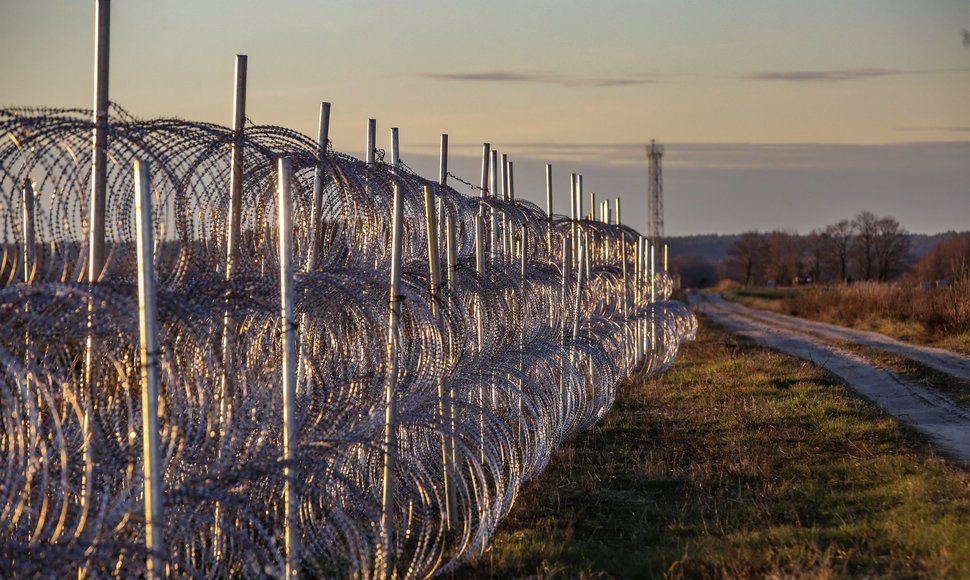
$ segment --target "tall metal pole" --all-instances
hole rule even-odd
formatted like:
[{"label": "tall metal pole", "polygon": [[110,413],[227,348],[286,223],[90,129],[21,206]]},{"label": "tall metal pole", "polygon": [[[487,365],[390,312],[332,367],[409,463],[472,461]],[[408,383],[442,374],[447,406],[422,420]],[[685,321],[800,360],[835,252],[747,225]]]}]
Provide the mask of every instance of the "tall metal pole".
[{"label": "tall metal pole", "polygon": [[[455,226],[451,215],[445,215],[445,229],[447,276],[448,291],[454,291],[455,283],[455,272],[457,257]],[[456,465],[455,438],[451,436],[446,439],[448,444],[446,461],[453,467]],[[448,405],[448,432],[454,435],[456,426],[455,420],[454,403]],[[457,522],[457,495],[454,500],[448,499],[454,509],[451,513]],[[454,389],[449,386],[448,393],[450,401],[454,401],[455,395]],[[449,341],[449,356],[451,356],[452,346]],[[456,489],[452,485],[452,490]]]},{"label": "tall metal pole", "polygon": [[396,126],[391,129],[391,164],[394,168],[398,168],[400,165],[400,151],[399,130]]},{"label": "tall metal pole", "polygon": [[576,174],[571,172],[570,177],[570,218],[574,221],[578,219],[577,215],[576,206],[576,196],[575,192],[576,186]]},{"label": "tall metal pole", "polygon": [[[485,260],[484,251],[484,218],[480,214],[475,216],[475,260],[476,274],[480,277],[484,275],[484,264]],[[485,406],[484,385],[479,374],[478,400],[480,407],[479,418],[481,449],[481,458],[484,463],[485,454],[484,437],[485,429],[484,410]],[[484,322],[482,306],[480,301],[475,305],[476,327],[476,337],[477,351],[480,355],[484,349]]]},{"label": "tall metal pole", "polygon": [[[495,152],[492,152],[489,143],[483,143],[483,149],[481,179],[481,196],[482,200],[488,199],[490,190],[494,195],[495,187],[490,188],[490,178],[494,184],[495,171],[490,171],[490,165]],[[495,215],[494,211],[488,212],[483,202],[480,206],[479,216],[482,218],[482,229],[484,230],[484,226],[486,215],[490,214],[492,237],[490,251],[494,253],[495,241],[494,235],[495,229]],[[484,232],[476,229],[476,257],[478,252],[484,253]]]},{"label": "tall metal pole", "polygon": [[324,174],[324,154],[328,151],[329,137],[330,109],[332,105],[328,102],[321,102],[318,131],[318,149],[320,156],[314,173],[313,192],[313,199],[311,209],[311,226],[310,246],[305,271],[310,271],[315,267],[321,241],[321,218]]},{"label": "tall metal pole", "polygon": [[546,213],[548,219],[552,219],[553,213],[553,198],[552,175],[552,168],[551,164],[545,164],[546,186]]},{"label": "tall metal pole", "polygon": [[[576,181],[575,193],[576,201],[576,220],[583,220],[583,204],[582,179],[582,175],[576,174]],[[573,252],[574,262],[579,260],[579,247],[581,244],[581,229],[577,223],[575,227],[574,238],[574,250]]]},{"label": "tall metal pole", "polygon": [[[522,317],[519,330],[519,348],[520,352],[524,352],[525,348],[525,323],[527,315],[526,294],[526,280],[528,260],[528,230],[526,224],[522,223],[520,231],[520,240],[519,244],[520,258],[520,293],[521,315]],[[523,382],[519,379],[518,384],[519,395],[518,395],[519,440],[524,443],[525,439],[526,427],[524,419],[522,400]],[[525,369],[520,361],[518,369],[521,374]]]},{"label": "tall metal pole", "polygon": [[290,159],[280,158],[278,162],[279,260],[280,264],[281,332],[283,337],[282,362],[283,419],[284,505],[284,517],[285,521],[284,538],[286,554],[286,578],[295,578],[299,571],[299,543],[297,527],[298,507],[297,503],[295,457],[297,431],[295,418],[296,412],[296,333],[297,323],[295,315],[291,258],[292,254],[292,238],[290,186],[292,173]]},{"label": "tall metal pole", "polygon": [[648,204],[649,208],[648,235],[651,245],[657,245],[664,237],[662,170],[661,162],[664,151],[663,145],[657,145],[652,138],[646,149],[649,162]]},{"label": "tall metal pole", "polygon": [[553,216],[553,199],[552,176],[552,168],[551,164],[546,164],[545,168],[546,180],[546,212],[549,222],[546,224],[547,228],[546,232],[547,252],[550,257],[552,256],[552,225],[551,221]]},{"label": "tall metal pole", "polygon": [[[503,153],[501,156],[501,162],[500,169],[502,177],[500,185],[501,189],[501,195],[500,199],[504,201],[508,201],[509,197],[508,165],[508,155]],[[499,197],[498,193],[497,191],[495,197]]]},{"label": "tall metal pole", "polygon": [[[97,0],[96,7],[94,92],[94,120],[92,175],[89,209],[89,231],[88,282],[93,283],[99,280],[104,270],[105,219],[107,167],[107,151],[109,58],[110,0]],[[81,425],[83,435],[82,460],[86,468],[81,479],[82,490],[80,500],[82,511],[78,519],[77,530],[81,529],[86,521],[90,508],[94,482],[92,468],[95,460],[90,435],[90,418],[92,410],[91,393],[86,393],[82,399],[83,409]],[[93,333],[89,332],[86,339],[85,356],[84,383],[88,390],[93,392],[94,342]],[[88,329],[93,326],[93,303],[89,308]],[[86,567],[79,567],[79,578],[86,574]]]},{"label": "tall metal pole", "polygon": [[22,197],[23,221],[24,242],[23,255],[23,264],[24,270],[22,279],[24,283],[30,283],[33,274],[35,255],[34,201],[34,194],[32,181],[28,177],[23,180]]},{"label": "tall metal pole", "polygon": [[388,373],[386,387],[386,410],[384,436],[385,453],[384,458],[381,527],[381,547],[379,557],[379,574],[387,579],[393,574],[393,565],[391,559],[393,536],[394,480],[395,458],[397,443],[397,407],[396,394],[398,367],[398,354],[397,327],[401,316],[400,283],[403,242],[403,200],[399,186],[394,185],[392,235],[392,253],[390,279],[390,309],[387,340],[387,363]]},{"label": "tall metal pole", "polygon": [[90,200],[88,281],[92,283],[100,279],[104,267],[105,247],[105,218],[107,163],[106,149],[107,145],[108,113],[110,5],[110,0],[97,0],[96,7],[94,101],[94,120],[92,179],[92,186]]},{"label": "tall metal pole", "polygon": [[[481,195],[483,199],[487,197],[489,192],[489,173],[490,143],[483,143],[482,169],[481,172]],[[484,212],[484,206],[482,206],[482,212]]]},{"label": "tall metal pole", "polygon": [[576,174],[576,193],[577,215],[577,219],[583,219],[583,179],[581,174]]},{"label": "tall metal pole", "polygon": [[368,119],[366,143],[365,160],[368,165],[375,163],[376,147],[376,119]]},{"label": "tall metal pole", "polygon": [[242,139],[244,130],[246,101],[247,67],[247,55],[236,55],[235,68],[234,99],[232,133],[230,191],[229,222],[226,253],[226,279],[230,280],[238,258],[238,249],[241,232],[243,165],[243,146]]},{"label": "tall metal pole", "polygon": [[163,562],[164,558],[162,506],[162,482],[158,409],[159,387],[159,349],[157,339],[157,317],[153,262],[154,245],[152,224],[150,167],[146,161],[134,160],[137,262],[138,270],[140,357],[141,383],[144,491],[147,561],[147,574],[149,578],[163,577]]},{"label": "tall metal pole", "polygon": [[[504,243],[508,261],[511,262],[514,260],[514,233],[510,215],[506,214],[503,221],[503,225],[505,242]],[[513,163],[510,159],[506,165],[505,177],[507,184],[507,195],[506,200],[510,202],[514,201],[514,182]]]},{"label": "tall metal pole", "polygon": [[[496,199],[500,198],[502,189],[502,169],[499,163],[499,155],[497,150],[492,149],[490,159],[490,190],[492,199]],[[498,212],[494,207],[489,210],[489,220],[488,224],[489,240],[489,262],[495,262],[499,245],[498,230]]]},{"label": "tall metal pole", "polygon": [[656,244],[650,244],[650,275],[651,327],[651,353],[656,352],[656,319],[655,310],[653,307],[656,301],[656,265],[655,254]]},{"label": "tall metal pole", "polygon": [[441,134],[440,147],[439,179],[439,185],[443,187],[447,185],[448,165],[448,134]]},{"label": "tall metal pole", "polygon": [[508,197],[508,201],[514,201],[515,197],[514,186],[514,180],[513,161],[509,160],[507,166]]},{"label": "tall metal pole", "polygon": [[[439,289],[441,285],[440,260],[437,219],[431,188],[425,186],[424,190],[428,255],[430,268],[430,284],[432,313],[443,339],[445,335],[444,323],[439,305]],[[442,376],[438,383],[439,415],[442,425],[442,451],[445,494],[445,520],[449,528],[457,524],[455,509],[456,494],[452,477],[454,467],[449,460],[449,441],[451,434],[448,430],[447,423],[450,410],[447,400],[448,382],[446,377]]]},{"label": "tall metal pole", "polygon": [[571,359],[568,352],[569,336],[567,330],[569,306],[570,271],[573,266],[573,259],[572,255],[573,241],[566,235],[562,241],[562,265],[561,322],[562,352],[561,357],[562,363],[560,384],[561,410],[560,422],[562,423],[569,410],[569,391],[567,377],[567,373]]}]

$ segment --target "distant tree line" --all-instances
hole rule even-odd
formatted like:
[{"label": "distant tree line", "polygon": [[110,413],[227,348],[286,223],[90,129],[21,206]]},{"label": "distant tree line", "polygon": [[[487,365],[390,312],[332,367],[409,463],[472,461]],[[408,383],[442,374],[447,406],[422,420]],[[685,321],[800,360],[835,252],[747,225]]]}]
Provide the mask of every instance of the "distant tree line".
[{"label": "distant tree line", "polygon": [[777,230],[769,232],[749,231],[737,236],[727,247],[725,257],[719,262],[696,254],[676,255],[671,261],[671,272],[680,277],[683,287],[713,286],[723,279],[729,279],[746,286],[763,285],[770,281],[782,285],[817,282],[826,284],[859,281],[892,281],[907,275],[924,280],[957,280],[967,278],[970,268],[970,234],[956,234],[945,238],[917,262],[911,252],[912,235],[892,216],[880,217],[870,211],[862,211],[851,220],[845,219],[805,235],[788,230]]}]

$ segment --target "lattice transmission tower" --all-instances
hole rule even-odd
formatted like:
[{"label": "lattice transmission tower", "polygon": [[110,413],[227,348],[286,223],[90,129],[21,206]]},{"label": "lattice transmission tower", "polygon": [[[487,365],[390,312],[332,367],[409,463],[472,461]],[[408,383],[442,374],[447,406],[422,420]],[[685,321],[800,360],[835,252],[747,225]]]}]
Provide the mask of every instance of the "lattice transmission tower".
[{"label": "lattice transmission tower", "polygon": [[648,209],[649,213],[648,224],[648,237],[651,243],[655,245],[662,242],[664,235],[663,202],[661,159],[664,151],[663,145],[657,145],[652,138],[650,144],[645,147],[649,161]]}]

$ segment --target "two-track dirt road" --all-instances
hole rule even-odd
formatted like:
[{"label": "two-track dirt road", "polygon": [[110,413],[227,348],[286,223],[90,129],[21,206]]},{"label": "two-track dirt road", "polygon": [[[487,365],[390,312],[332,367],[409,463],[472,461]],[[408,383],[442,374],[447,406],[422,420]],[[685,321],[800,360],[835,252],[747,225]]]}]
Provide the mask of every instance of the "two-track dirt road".
[{"label": "two-track dirt road", "polygon": [[945,350],[899,342],[887,336],[744,307],[712,294],[692,291],[687,293],[688,301],[695,310],[734,332],[752,339],[761,344],[812,362],[840,377],[854,390],[906,423],[929,436],[945,453],[966,464],[970,464],[970,411],[955,404],[945,397],[904,379],[837,345],[848,342],[889,352],[918,362],[954,377],[970,380],[970,358]]}]

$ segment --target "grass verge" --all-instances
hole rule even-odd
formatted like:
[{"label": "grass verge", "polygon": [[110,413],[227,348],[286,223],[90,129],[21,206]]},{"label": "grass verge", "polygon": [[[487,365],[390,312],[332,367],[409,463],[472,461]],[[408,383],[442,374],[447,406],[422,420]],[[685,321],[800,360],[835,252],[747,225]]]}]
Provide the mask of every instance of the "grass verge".
[{"label": "grass verge", "polygon": [[564,578],[857,577],[970,577],[970,474],[932,452],[925,440],[851,393],[828,374],[808,364],[743,341],[703,321],[696,342],[686,345],[670,372],[651,380],[622,386],[610,415],[596,428],[573,437],[557,450],[544,475],[524,487],[509,517],[501,524],[482,559],[455,572],[459,578]]}]

